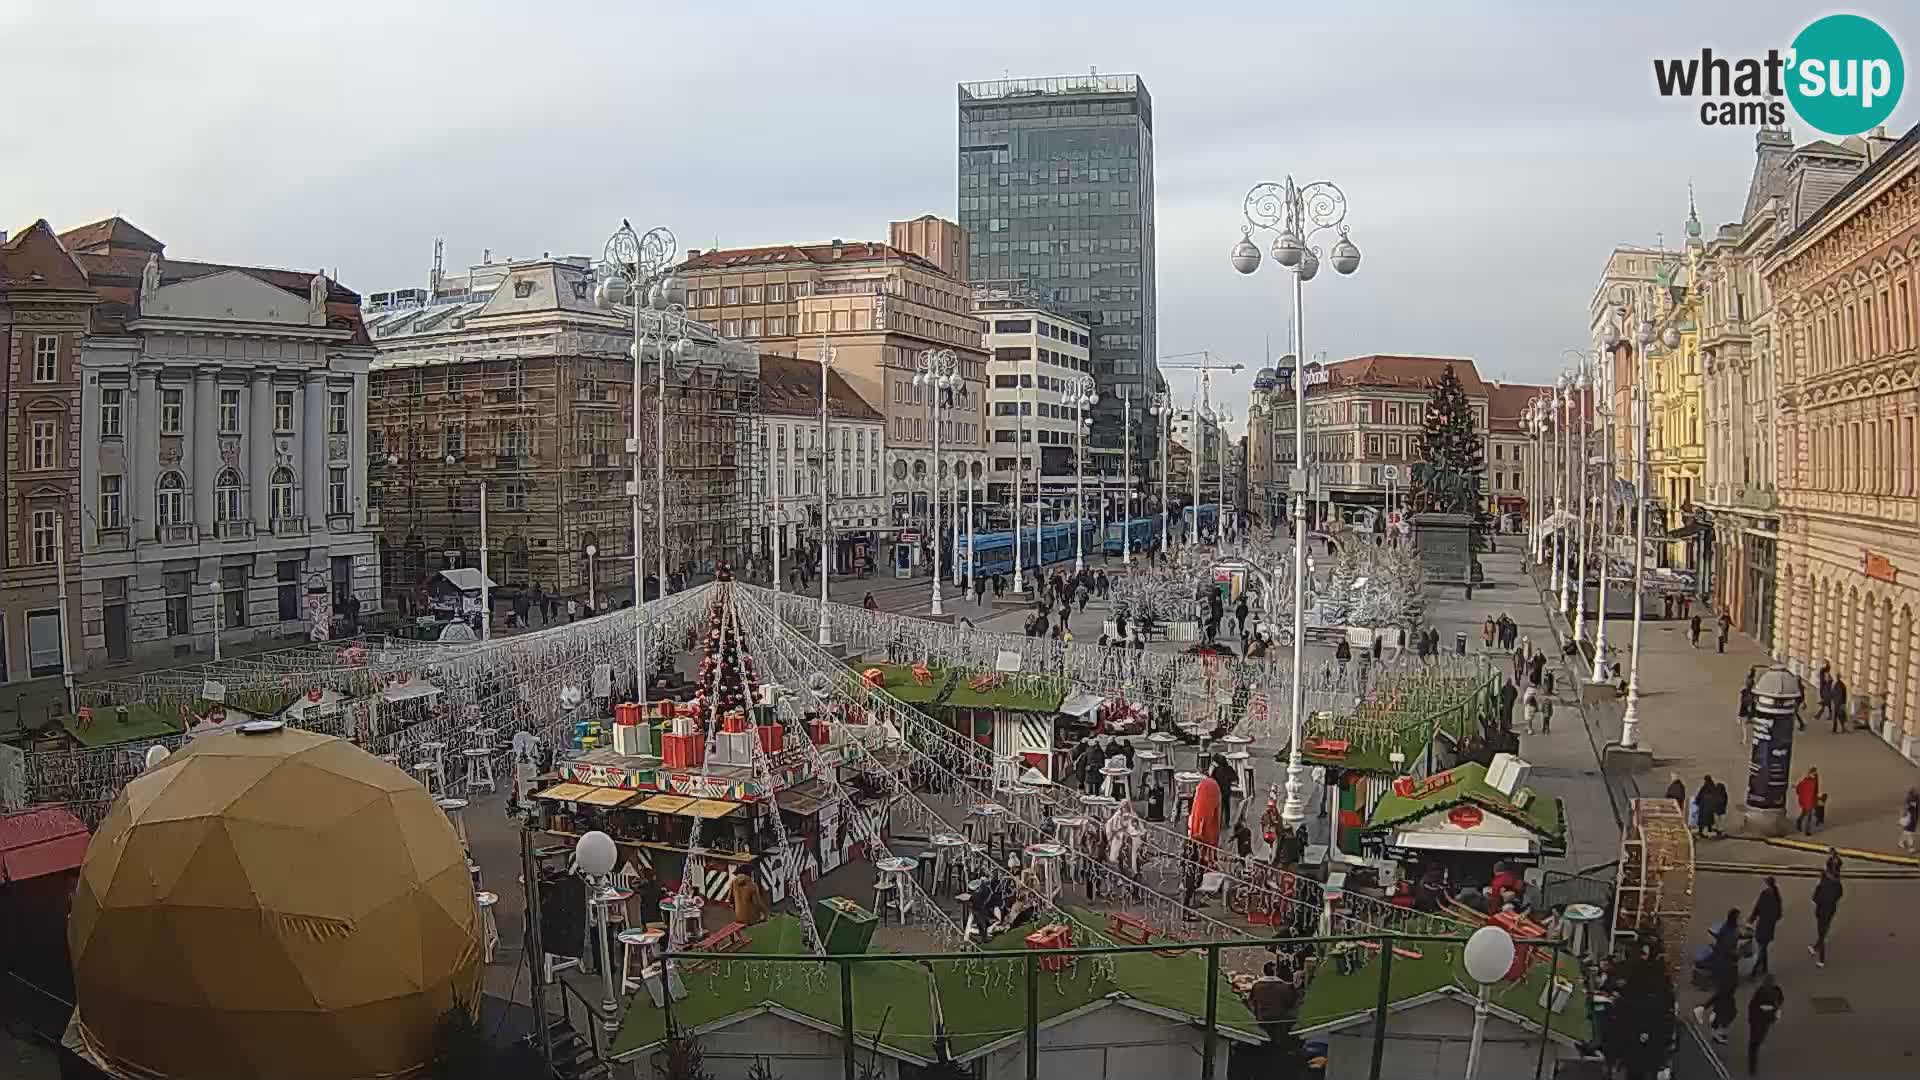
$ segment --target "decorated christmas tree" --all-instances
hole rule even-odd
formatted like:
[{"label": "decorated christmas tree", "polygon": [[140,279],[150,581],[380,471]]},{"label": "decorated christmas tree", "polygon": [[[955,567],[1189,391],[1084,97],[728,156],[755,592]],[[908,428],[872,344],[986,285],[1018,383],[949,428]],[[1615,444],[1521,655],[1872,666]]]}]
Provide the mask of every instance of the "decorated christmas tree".
[{"label": "decorated christmas tree", "polygon": [[737,620],[728,617],[728,599],[724,596],[712,605],[697,681],[699,689],[695,698],[696,714],[704,720],[711,706],[714,717],[724,717],[733,710],[747,710],[756,698],[756,680],[752,659],[740,639]]},{"label": "decorated christmas tree", "polygon": [[1432,386],[1424,417],[1420,458],[1409,494],[1411,508],[1416,512],[1475,514],[1480,510],[1481,479],[1484,472],[1484,450],[1462,385],[1450,364],[1444,367],[1441,378]]}]

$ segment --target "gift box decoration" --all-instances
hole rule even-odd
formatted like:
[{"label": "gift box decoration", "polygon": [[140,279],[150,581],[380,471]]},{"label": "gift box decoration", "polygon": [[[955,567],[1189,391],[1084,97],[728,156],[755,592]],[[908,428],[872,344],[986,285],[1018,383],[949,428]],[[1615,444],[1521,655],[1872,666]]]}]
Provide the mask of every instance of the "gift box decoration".
[{"label": "gift box decoration", "polygon": [[613,729],[613,745],[616,753],[629,756],[648,755],[652,753],[651,727],[644,725],[625,723],[616,723]]},{"label": "gift box decoration", "polygon": [[673,733],[665,736],[662,756],[668,768],[683,769],[698,768],[704,760],[704,745],[697,736],[690,734]]},{"label": "gift box decoration", "polygon": [[808,721],[807,725],[810,741],[817,746],[828,745],[831,739],[831,727],[827,721],[820,719],[813,719]]},{"label": "gift box decoration", "polygon": [[761,725],[756,728],[762,750],[768,754],[779,753],[784,747],[784,728],[778,725]]},{"label": "gift box decoration", "polygon": [[731,733],[744,732],[747,728],[747,718],[744,711],[736,709],[728,712],[723,721],[723,732]]},{"label": "gift box decoration", "polygon": [[[1072,947],[1071,927],[1063,924],[1049,924],[1025,937],[1028,948],[1036,951],[1047,950],[1060,950]],[[1070,962],[1070,957],[1063,955],[1041,956],[1039,966],[1042,971],[1057,972],[1065,971]]]},{"label": "gift box decoration", "polygon": [[675,715],[670,721],[672,734],[682,736],[692,736],[696,730],[694,717],[690,715]]},{"label": "gift box decoration", "polygon": [[641,719],[641,711],[638,703],[627,702],[616,704],[614,709],[616,725],[629,726],[638,724]]},{"label": "gift box decoration", "polygon": [[726,747],[725,763],[740,766],[751,766],[758,737],[751,729],[738,732],[722,733],[716,743]]}]

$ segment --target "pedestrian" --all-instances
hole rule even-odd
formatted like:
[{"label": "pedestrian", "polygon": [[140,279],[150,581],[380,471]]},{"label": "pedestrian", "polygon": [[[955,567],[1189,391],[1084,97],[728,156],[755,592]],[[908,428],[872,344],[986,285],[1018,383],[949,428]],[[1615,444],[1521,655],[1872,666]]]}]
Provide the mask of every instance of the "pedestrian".
[{"label": "pedestrian", "polygon": [[1694,798],[1695,833],[1698,838],[1705,839],[1714,833],[1714,825],[1717,814],[1716,784],[1711,775],[1706,775]]},{"label": "pedestrian", "polygon": [[1001,574],[996,574],[992,576],[992,586],[997,600],[1003,597],[1005,592],[1005,577]]},{"label": "pedestrian", "polygon": [[976,603],[983,603],[987,584],[986,578],[981,577],[975,577],[973,584],[973,588],[976,599]]},{"label": "pedestrian", "polygon": [[569,598],[566,605],[567,622],[571,623],[577,620],[579,610],[577,601],[573,598]]},{"label": "pedestrian", "polygon": [[1751,973],[1755,977],[1766,975],[1770,972],[1769,947],[1775,936],[1777,925],[1783,915],[1783,904],[1775,879],[1767,875],[1763,880],[1763,886],[1754,904],[1750,918],[1755,949],[1755,961]]},{"label": "pedestrian", "polygon": [[1717,652],[1724,654],[1730,631],[1731,621],[1728,615],[1723,611],[1718,620]]},{"label": "pedestrian", "polygon": [[1529,662],[1528,674],[1530,684],[1537,687],[1541,685],[1546,659],[1543,653],[1536,652]]},{"label": "pedestrian", "polygon": [[1813,890],[1812,899],[1816,923],[1816,942],[1808,947],[1810,954],[1814,956],[1817,966],[1825,968],[1827,958],[1827,944],[1832,922],[1843,893],[1839,872],[1829,865]]},{"label": "pedestrian", "polygon": [[1697,615],[1693,615],[1689,620],[1688,636],[1690,644],[1693,648],[1698,648],[1698,641],[1701,631],[1701,618]]},{"label": "pedestrian", "polygon": [[1519,693],[1512,679],[1506,679],[1503,683],[1499,696],[1503,729],[1510,731],[1513,723],[1515,703],[1519,697]]},{"label": "pedestrian", "polygon": [[1760,1048],[1771,1028],[1779,1018],[1784,1002],[1784,995],[1772,975],[1763,975],[1759,986],[1750,997],[1748,1008],[1749,1034],[1747,1059],[1749,1075],[1757,1075]]},{"label": "pedestrian", "polygon": [[1525,693],[1523,718],[1525,723],[1524,733],[1529,735],[1533,733],[1535,720],[1538,715],[1540,697],[1537,688],[1529,686]]},{"label": "pedestrian", "polygon": [[1517,684],[1526,680],[1527,657],[1517,646],[1512,653],[1512,680]]},{"label": "pedestrian", "polygon": [[1820,784],[1817,768],[1810,767],[1807,772],[1795,785],[1795,795],[1798,814],[1795,827],[1804,835],[1811,835],[1813,828],[1813,820],[1820,793]]},{"label": "pedestrian", "polygon": [[1833,733],[1843,733],[1846,729],[1848,701],[1848,688],[1843,677],[1835,676],[1832,685],[1832,703],[1831,716]]},{"label": "pedestrian", "polygon": [[1900,819],[1901,834],[1898,843],[1899,850],[1912,853],[1916,848],[1916,832],[1920,830],[1920,788],[1910,787],[1905,798]]},{"label": "pedestrian", "polygon": [[1494,644],[1496,629],[1496,624],[1493,616],[1488,616],[1483,622],[1482,632],[1483,638],[1483,648],[1490,651]]},{"label": "pedestrian", "polygon": [[1554,700],[1550,695],[1546,695],[1541,698],[1540,705],[1540,734],[1550,734],[1551,721],[1554,710]]},{"label": "pedestrian", "polygon": [[1829,664],[1823,662],[1818,674],[1819,708],[1816,714],[1816,720],[1825,719],[1830,711],[1831,707],[1833,680]]},{"label": "pedestrian", "polygon": [[1687,805],[1686,790],[1683,782],[1677,773],[1673,773],[1665,793],[1665,797],[1674,801],[1679,808],[1684,811]]}]

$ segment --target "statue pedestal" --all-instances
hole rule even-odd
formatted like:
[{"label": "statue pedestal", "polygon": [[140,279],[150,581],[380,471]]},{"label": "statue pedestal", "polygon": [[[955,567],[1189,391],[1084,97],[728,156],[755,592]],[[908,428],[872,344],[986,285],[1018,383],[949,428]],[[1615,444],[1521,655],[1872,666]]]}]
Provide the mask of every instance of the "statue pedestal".
[{"label": "statue pedestal", "polygon": [[1442,513],[1419,513],[1412,516],[1414,548],[1429,583],[1465,585],[1476,580],[1474,573],[1476,561],[1472,548],[1472,532],[1474,520],[1470,515]]}]

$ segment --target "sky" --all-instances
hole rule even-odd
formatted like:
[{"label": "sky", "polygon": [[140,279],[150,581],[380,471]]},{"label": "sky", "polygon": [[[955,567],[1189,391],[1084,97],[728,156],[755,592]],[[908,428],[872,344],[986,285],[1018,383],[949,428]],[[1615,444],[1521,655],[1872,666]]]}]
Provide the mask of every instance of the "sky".
[{"label": "sky", "polygon": [[[1160,354],[1212,350],[1248,365],[1226,391],[1238,415],[1252,371],[1283,350],[1291,327],[1285,275],[1272,267],[1242,278],[1227,263],[1249,187],[1288,175],[1340,185],[1364,263],[1352,278],[1325,272],[1306,288],[1306,353],[1331,359],[1376,352],[1470,356],[1487,378],[1545,382],[1585,340],[1589,299],[1614,244],[1680,243],[1691,184],[1707,231],[1739,216],[1753,164],[1753,129],[1703,127],[1694,103],[1657,96],[1653,57],[1762,54],[1833,8],[1807,3],[1380,3],[1014,4],[978,0],[962,5],[605,2],[167,3],[13,0],[0,7],[8,102],[1,110],[0,229],[45,217],[60,230],[118,213],[167,243],[170,257],[329,270],[362,294],[425,284],[436,237],[454,270],[482,257],[597,254],[621,219],[673,229],[684,248],[885,237],[886,222],[927,213],[956,217],[957,82],[1098,72],[1141,74],[1155,101]],[[1913,55],[1920,9],[1887,3],[1844,9],[1876,18]],[[1920,117],[1910,93],[1888,125],[1897,135]]]}]

